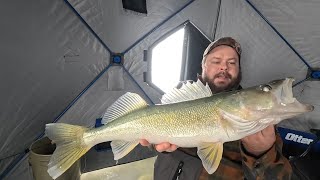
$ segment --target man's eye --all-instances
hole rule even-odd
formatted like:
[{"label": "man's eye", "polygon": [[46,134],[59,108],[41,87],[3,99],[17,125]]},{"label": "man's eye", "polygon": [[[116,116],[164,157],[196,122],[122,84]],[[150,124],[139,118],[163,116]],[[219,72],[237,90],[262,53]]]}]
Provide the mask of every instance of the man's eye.
[{"label": "man's eye", "polygon": [[211,61],[212,64],[219,64],[219,61]]}]

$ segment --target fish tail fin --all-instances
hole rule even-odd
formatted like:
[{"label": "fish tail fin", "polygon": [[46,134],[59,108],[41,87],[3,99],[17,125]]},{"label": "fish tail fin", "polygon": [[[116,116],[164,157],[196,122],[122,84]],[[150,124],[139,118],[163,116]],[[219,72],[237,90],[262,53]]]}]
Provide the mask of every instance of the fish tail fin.
[{"label": "fish tail fin", "polygon": [[46,125],[46,129],[45,132],[48,137],[56,144],[56,148],[52,156],[48,165],[48,172],[51,177],[55,179],[65,172],[69,168],[82,156],[88,151],[91,147],[85,144],[83,138],[83,134],[89,129],[84,127],[72,125],[61,123],[52,123]]}]

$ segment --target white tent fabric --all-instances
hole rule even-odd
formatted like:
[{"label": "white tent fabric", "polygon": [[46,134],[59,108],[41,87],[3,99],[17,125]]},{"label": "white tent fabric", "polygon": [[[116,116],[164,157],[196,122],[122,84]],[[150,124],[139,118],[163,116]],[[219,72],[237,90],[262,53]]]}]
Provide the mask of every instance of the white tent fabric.
[{"label": "white tent fabric", "polygon": [[[263,1],[254,0],[250,1],[265,17],[306,62],[302,60],[250,5],[247,0],[183,0],[179,1],[169,0],[147,0],[148,15],[145,15],[124,11],[120,0],[101,1],[97,0],[25,0],[1,1],[0,12],[1,29],[0,54],[0,77],[2,84],[0,91],[0,121],[0,179],[32,179],[30,173],[26,156],[22,156],[22,160],[15,162],[21,153],[44,131],[44,125],[53,121],[64,122],[92,127],[95,122],[116,99],[128,91],[138,93],[151,103],[159,103],[160,93],[144,82],[143,73],[147,71],[147,62],[143,61],[144,52],[158,39],[187,20],[191,21],[210,39],[231,35],[241,43],[243,50],[241,61],[243,76],[242,86],[246,87],[276,79],[287,77],[294,77],[298,83],[306,78],[308,67],[306,63],[313,68],[320,67],[320,62],[317,58],[320,54],[318,50],[320,39],[319,1],[308,0],[304,1],[293,0],[280,2],[275,0]],[[315,105],[315,111],[281,123],[281,126],[308,132],[310,128],[320,128],[319,92],[320,88],[320,81],[305,81],[295,87],[295,95],[300,101]],[[110,51],[118,53],[125,52],[123,67],[110,64]],[[87,24],[93,29],[92,33],[72,9],[77,11]],[[93,32],[97,34],[102,42],[95,37]],[[71,3],[71,9],[66,2]]]}]

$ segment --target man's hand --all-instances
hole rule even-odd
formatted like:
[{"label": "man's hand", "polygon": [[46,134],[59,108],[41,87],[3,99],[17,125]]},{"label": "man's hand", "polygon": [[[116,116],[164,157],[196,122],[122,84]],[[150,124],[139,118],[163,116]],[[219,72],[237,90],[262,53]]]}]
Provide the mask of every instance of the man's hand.
[{"label": "man's hand", "polygon": [[261,131],[243,138],[241,141],[243,145],[247,152],[254,155],[258,157],[263,154],[267,151],[272,147],[276,140],[275,130],[273,125],[271,125]]},{"label": "man's hand", "polygon": [[[168,152],[172,152],[176,150],[178,147],[176,145],[168,143],[169,142],[164,142],[159,144],[153,145],[155,149],[159,152],[164,152],[164,151]],[[140,139],[140,144],[143,146],[149,146],[151,145],[147,140],[143,139],[141,141]]]}]

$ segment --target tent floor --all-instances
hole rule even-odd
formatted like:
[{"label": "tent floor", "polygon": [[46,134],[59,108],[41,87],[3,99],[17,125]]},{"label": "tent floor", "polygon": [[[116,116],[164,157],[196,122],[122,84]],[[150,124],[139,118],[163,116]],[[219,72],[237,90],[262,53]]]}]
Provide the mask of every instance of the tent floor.
[{"label": "tent floor", "polygon": [[105,179],[122,180],[126,179],[127,180],[151,180],[153,179],[153,175],[154,163],[157,157],[153,157],[129,163],[115,166],[102,169],[85,173],[81,175],[80,180],[96,180]]}]

